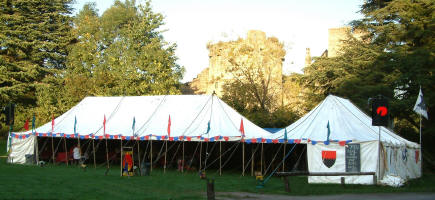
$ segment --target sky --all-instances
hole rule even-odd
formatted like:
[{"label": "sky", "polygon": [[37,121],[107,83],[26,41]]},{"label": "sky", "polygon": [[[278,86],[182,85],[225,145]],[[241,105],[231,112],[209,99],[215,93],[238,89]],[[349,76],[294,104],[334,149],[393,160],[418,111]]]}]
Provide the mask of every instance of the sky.
[{"label": "sky", "polygon": [[[165,16],[163,30],[168,30],[163,33],[164,39],[168,42],[177,44],[176,55],[178,59],[177,63],[186,69],[182,82],[190,81],[209,65],[207,43],[212,42],[235,40],[240,37],[245,39],[248,30],[260,30],[265,32],[267,37],[275,36],[285,44],[286,56],[283,65],[283,74],[289,74],[293,72],[301,73],[304,65],[306,48],[310,48],[312,56],[320,56],[323,51],[327,49],[328,43],[328,29],[345,26],[352,20],[360,19],[362,15],[358,13],[363,0],[153,0],[151,4],[153,11],[161,13]],[[76,14],[86,2],[95,2],[100,15],[113,4],[114,0],[77,0],[74,6]],[[144,3],[146,0],[136,0],[137,3]]]}]

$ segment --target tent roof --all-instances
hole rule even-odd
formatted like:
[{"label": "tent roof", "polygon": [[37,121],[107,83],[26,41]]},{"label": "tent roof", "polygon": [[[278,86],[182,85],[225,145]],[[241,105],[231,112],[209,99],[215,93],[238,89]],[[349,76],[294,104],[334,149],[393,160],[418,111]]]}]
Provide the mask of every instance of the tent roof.
[{"label": "tent roof", "polygon": [[[170,137],[188,136],[210,138],[217,136],[226,136],[233,140],[240,140],[241,133],[240,128],[241,121],[243,118],[244,129],[246,138],[270,138],[271,133],[257,126],[241,115],[217,97],[213,95],[168,95],[164,96],[138,96],[116,97],[86,97],[82,101],[65,113],[55,119],[54,133],[73,134],[75,118],[77,119],[76,132],[81,135],[95,134],[95,136],[104,136],[103,120],[105,115],[106,121],[105,133],[110,135],[133,136],[133,118],[135,118],[135,133],[137,137],[150,135],[157,136],[167,136],[169,116],[171,120],[170,133]],[[39,133],[50,133],[52,128],[51,121],[35,130]],[[207,134],[208,124],[210,120],[210,130]]]},{"label": "tent roof", "polygon": [[[379,127],[371,125],[372,119],[348,100],[333,95],[329,95],[323,101],[307,114],[295,122],[284,129],[274,134],[274,138],[284,138],[284,134],[286,129],[288,139],[302,139],[302,141],[312,140],[313,141],[326,141],[328,130],[327,126],[328,121],[330,126],[330,135],[329,139],[333,141],[337,140],[341,141],[345,140],[349,140],[362,142],[367,141],[377,141],[379,136]],[[420,145],[409,141],[397,135],[392,131],[384,127],[381,127],[381,142],[395,146],[403,146],[403,145],[417,148]]]}]

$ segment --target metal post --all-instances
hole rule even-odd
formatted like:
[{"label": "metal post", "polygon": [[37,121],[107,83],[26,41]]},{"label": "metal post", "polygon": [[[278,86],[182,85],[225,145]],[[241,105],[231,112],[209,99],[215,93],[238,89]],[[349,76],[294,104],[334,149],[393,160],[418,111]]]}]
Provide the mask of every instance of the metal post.
[{"label": "metal post", "polygon": [[422,144],[422,117],[420,113],[419,117],[420,115],[420,125],[419,129],[420,133],[420,150],[421,160],[420,158],[421,166],[421,177],[423,174],[423,159]]},{"label": "metal post", "polygon": [[381,126],[379,126],[379,134],[378,138],[379,136],[378,143],[378,174],[379,180],[381,180],[381,176],[380,178],[381,172],[381,166],[380,168],[381,162],[381,150],[380,152],[381,144]]}]

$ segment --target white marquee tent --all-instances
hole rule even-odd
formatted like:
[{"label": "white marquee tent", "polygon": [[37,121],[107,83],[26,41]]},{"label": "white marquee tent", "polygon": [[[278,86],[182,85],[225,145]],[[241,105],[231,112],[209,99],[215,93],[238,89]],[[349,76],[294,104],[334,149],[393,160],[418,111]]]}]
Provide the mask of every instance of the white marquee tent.
[{"label": "white marquee tent", "polygon": [[[393,185],[399,184],[411,178],[416,178],[421,176],[421,162],[420,145],[409,141],[397,135],[392,131],[384,127],[371,126],[372,119],[364,113],[348,100],[332,95],[330,95],[311,111],[291,125],[273,135],[276,138],[284,138],[285,131],[289,140],[297,140],[307,144],[307,148],[308,166],[309,172],[376,172],[382,183]],[[340,176],[313,176],[308,178],[310,183],[340,183]],[[373,180],[371,176],[346,176],[346,183],[365,184],[372,184]],[[379,130],[381,133],[380,142],[381,140],[380,165],[381,171],[378,170],[378,164]],[[352,150],[348,148],[353,148],[353,153],[358,153],[357,157],[350,155]]]},{"label": "white marquee tent", "polygon": [[168,95],[164,96],[139,96],[117,97],[87,97],[64,114],[54,119],[54,127],[53,122],[49,122],[33,131],[11,134],[13,140],[12,151],[10,155],[10,162],[19,163],[25,163],[25,154],[33,154],[34,150],[35,136],[44,137],[59,137],[89,139],[103,139],[105,134],[110,139],[139,140],[202,141],[240,141],[243,133],[245,138],[271,138],[272,134],[257,126],[241,115],[214,95]]}]

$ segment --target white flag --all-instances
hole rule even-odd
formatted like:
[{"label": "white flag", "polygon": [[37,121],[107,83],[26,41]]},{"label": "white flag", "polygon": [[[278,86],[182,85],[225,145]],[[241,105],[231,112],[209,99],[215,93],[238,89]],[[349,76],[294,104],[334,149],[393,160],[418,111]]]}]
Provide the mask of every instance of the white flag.
[{"label": "white flag", "polygon": [[419,95],[417,99],[416,103],[413,110],[417,113],[423,116],[427,119],[428,119],[427,111],[427,107],[425,103],[423,98],[423,94],[421,89],[420,87]]}]

